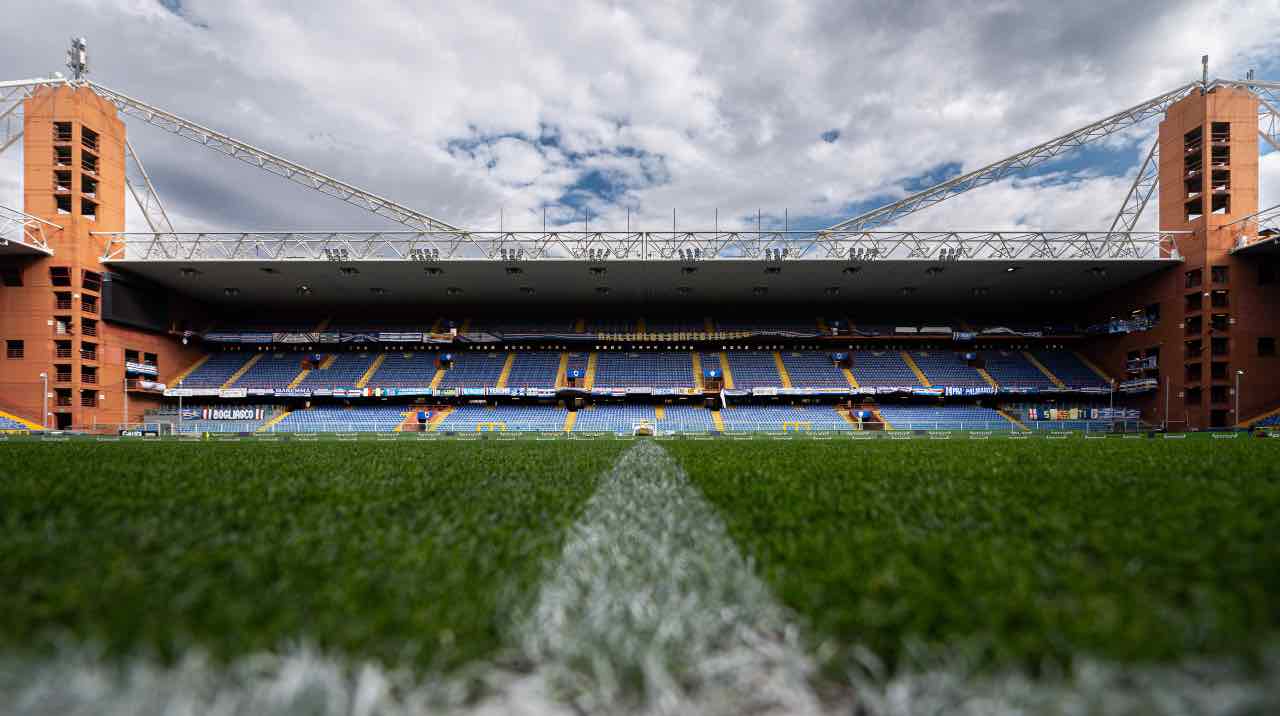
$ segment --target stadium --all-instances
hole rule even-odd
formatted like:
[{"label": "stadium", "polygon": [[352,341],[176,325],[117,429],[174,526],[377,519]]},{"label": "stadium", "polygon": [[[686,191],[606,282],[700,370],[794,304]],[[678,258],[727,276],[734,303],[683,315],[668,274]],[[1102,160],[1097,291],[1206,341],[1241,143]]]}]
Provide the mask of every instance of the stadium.
[{"label": "stadium", "polygon": [[[88,712],[367,713],[471,712],[836,713],[1263,713],[1280,703],[1276,461],[1279,432],[1280,206],[1260,207],[1259,153],[1280,149],[1280,82],[1201,77],[1018,153],[817,230],[764,225],[686,230],[556,224],[538,230],[457,226],[224,133],[90,77],[87,42],[74,39],[64,75],[0,82],[0,151],[20,148],[24,206],[0,207],[0,450],[5,596],[0,599],[0,671],[20,713]],[[129,137],[136,130],[180,137],[196,162],[232,160],[400,226],[394,230],[186,231],[175,225]],[[1149,125],[1159,129],[1110,225],[1048,231],[896,228],[907,216]],[[148,231],[127,230],[126,210],[142,216]]]}]

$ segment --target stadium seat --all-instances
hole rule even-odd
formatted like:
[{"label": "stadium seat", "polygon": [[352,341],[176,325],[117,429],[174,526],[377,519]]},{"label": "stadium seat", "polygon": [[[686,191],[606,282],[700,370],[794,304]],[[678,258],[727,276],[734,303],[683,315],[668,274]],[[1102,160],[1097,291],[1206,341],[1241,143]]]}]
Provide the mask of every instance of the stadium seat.
[{"label": "stadium seat", "polygon": [[856,429],[832,406],[786,406],[770,405],[766,406],[731,406],[720,411],[726,432],[774,432],[797,431],[832,431],[847,432]]},{"label": "stadium seat", "polygon": [[630,387],[673,388],[693,388],[694,384],[691,353],[659,351],[634,353],[615,351],[598,353],[594,384],[595,388]]},{"label": "stadium seat", "polygon": [[312,389],[354,388],[359,380],[369,368],[377,354],[366,352],[349,352],[336,354],[328,357],[320,363],[320,367],[311,370],[298,387]]},{"label": "stadium seat", "polygon": [[602,404],[579,410],[573,428],[573,432],[610,432],[618,434],[631,434],[635,425],[643,421],[656,423],[655,407],[648,405],[632,405]]},{"label": "stadium seat", "polygon": [[781,378],[777,370],[777,364],[772,351],[742,351],[732,350],[726,352],[729,371],[732,377],[735,389],[749,389],[761,387],[782,387]]},{"label": "stadium seat", "polygon": [[453,354],[453,364],[445,372],[439,388],[483,388],[495,386],[505,364],[507,353],[460,352]]},{"label": "stadium seat", "polygon": [[431,385],[436,372],[435,362],[437,354],[433,352],[422,352],[418,353],[388,353],[382,364],[370,379],[365,387],[374,388],[425,388]]},{"label": "stadium seat", "polygon": [[788,374],[793,388],[849,388],[849,384],[843,373],[828,353],[808,351],[801,352],[781,351],[780,355]]},{"label": "stadium seat", "polygon": [[404,421],[406,413],[411,409],[404,406],[380,406],[340,407],[315,407],[292,412],[270,429],[275,432],[313,433],[322,432],[394,432]]},{"label": "stadium seat", "polygon": [[990,386],[973,367],[969,366],[961,354],[953,351],[917,351],[910,354],[913,360],[932,386],[953,387],[986,388]]},{"label": "stadium seat", "polygon": [[180,382],[183,388],[220,388],[256,353],[235,351],[210,354],[208,360],[193,371]]},{"label": "stadium seat", "polygon": [[1007,431],[1018,430],[1017,426],[995,410],[989,408],[964,405],[920,406],[883,405],[878,408],[880,414],[893,430],[956,430]]},{"label": "stadium seat", "polygon": [[561,353],[556,351],[516,352],[506,385],[509,388],[554,388],[560,361]]},{"label": "stadium seat", "polygon": [[873,351],[859,350],[852,353],[853,364],[851,371],[860,386],[879,387],[911,387],[920,385],[917,377],[897,351]]},{"label": "stadium seat", "polygon": [[535,405],[509,405],[491,406],[464,405],[456,408],[447,414],[436,428],[437,432],[505,431],[516,432],[557,432],[562,431],[568,410],[555,406]]},{"label": "stadium seat", "polygon": [[1034,356],[1069,388],[1078,389],[1086,388],[1101,389],[1106,389],[1109,384],[1084,363],[1071,351],[1035,351]]},{"label": "stadium seat", "polygon": [[985,364],[985,369],[1002,388],[1021,389],[1051,389],[1055,387],[1051,381],[1019,351],[984,351],[979,354]]}]

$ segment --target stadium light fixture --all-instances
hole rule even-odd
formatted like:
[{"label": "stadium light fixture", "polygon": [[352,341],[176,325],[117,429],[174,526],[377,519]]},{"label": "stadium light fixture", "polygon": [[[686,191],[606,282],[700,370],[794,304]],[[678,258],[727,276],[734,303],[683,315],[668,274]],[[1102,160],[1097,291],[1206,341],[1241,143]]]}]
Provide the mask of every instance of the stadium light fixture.
[{"label": "stadium light fixture", "polygon": [[424,268],[424,274],[431,276],[438,276],[443,274],[444,272],[442,268],[433,266],[428,267]]},{"label": "stadium light fixture", "polygon": [[693,291],[692,287],[688,286],[679,286],[675,289],[679,295],[690,295]]},{"label": "stadium light fixture", "polygon": [[536,292],[535,288],[531,286],[522,286],[518,288],[520,292],[525,295],[534,295]]},{"label": "stadium light fixture", "polygon": [[934,277],[944,272],[944,267],[940,266],[932,266],[927,268],[925,272],[927,276]]},{"label": "stadium light fixture", "polygon": [[371,287],[370,292],[376,295],[382,296],[390,294],[390,292],[388,289],[380,287]]},{"label": "stadium light fixture", "polygon": [[910,296],[915,294],[918,288],[909,286],[905,286],[900,289],[901,295],[906,296]]},{"label": "stadium light fixture", "polygon": [[262,267],[258,270],[266,274],[273,275],[280,275],[280,270],[273,267]]},{"label": "stadium light fixture", "polygon": [[830,296],[837,296],[840,292],[840,288],[837,286],[831,286],[824,289],[825,295]]},{"label": "stadium light fixture", "polygon": [[861,270],[861,267],[855,266],[848,266],[842,269],[842,273],[845,275],[851,275],[855,274]]},{"label": "stadium light fixture", "polygon": [[595,292],[599,295],[608,295],[610,292],[610,288],[606,286],[599,286],[595,288]]},{"label": "stadium light fixture", "polygon": [[450,296],[457,296],[463,294],[463,290],[459,287],[446,287],[446,294]]},{"label": "stadium light fixture", "polygon": [[770,266],[765,268],[764,272],[769,275],[777,275],[781,273],[781,267],[774,266]]},{"label": "stadium light fixture", "polygon": [[1006,268],[1006,273],[1013,273],[1019,270],[1020,268],[1021,267],[1014,265],[1016,266],[1010,266]]},{"label": "stadium light fixture", "polygon": [[348,277],[352,277],[356,276],[360,273],[357,268],[348,266],[343,266],[345,267],[340,267],[339,272],[341,276]]},{"label": "stadium light fixture", "polygon": [[589,272],[594,276],[603,276],[607,274],[607,268],[603,267],[590,267]]},{"label": "stadium light fixture", "polygon": [[682,274],[686,275],[690,275],[695,274],[698,270],[696,266],[685,266],[681,268]]},{"label": "stadium light fixture", "polygon": [[305,296],[310,296],[313,292],[312,288],[306,284],[299,284],[296,288],[296,292],[300,295]]},{"label": "stadium light fixture", "polygon": [[765,296],[768,292],[768,288],[765,286],[754,286],[752,290],[753,295],[760,296]]},{"label": "stadium light fixture", "polygon": [[227,287],[223,289],[224,295],[230,297],[234,297],[239,295],[240,289],[233,287]]},{"label": "stadium light fixture", "polygon": [[194,268],[188,267],[180,268],[180,275],[184,278],[189,279],[193,279],[200,275],[202,272]]},{"label": "stadium light fixture", "polygon": [[523,274],[523,269],[519,267],[511,266],[505,268],[506,274],[510,276],[518,276]]}]

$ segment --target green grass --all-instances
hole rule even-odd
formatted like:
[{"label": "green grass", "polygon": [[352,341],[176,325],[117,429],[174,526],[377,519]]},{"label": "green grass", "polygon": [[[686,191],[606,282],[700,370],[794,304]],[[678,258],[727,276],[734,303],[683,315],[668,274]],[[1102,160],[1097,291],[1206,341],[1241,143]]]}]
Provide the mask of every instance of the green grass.
[{"label": "green grass", "polygon": [[531,596],[546,558],[556,556],[563,534],[624,444],[616,443],[559,444],[438,442],[391,446],[367,443],[149,445],[71,442],[0,445],[0,650],[48,646],[61,637],[101,645],[114,655],[148,653],[170,660],[194,645],[223,659],[304,640],[341,654],[442,670],[493,654],[503,638],[504,619]]},{"label": "green grass", "polygon": [[806,619],[812,638],[833,648],[829,665],[840,666],[856,644],[866,646],[893,665],[904,665],[904,644],[924,643],[926,652],[961,648],[989,667],[1040,667],[1046,660],[1064,664],[1081,654],[1132,663],[1183,659],[1198,654],[1249,657],[1277,638],[1280,616],[1280,446],[1258,441],[933,441],[856,443],[811,441],[673,442],[666,444],[721,513],[733,535],[783,601]]}]

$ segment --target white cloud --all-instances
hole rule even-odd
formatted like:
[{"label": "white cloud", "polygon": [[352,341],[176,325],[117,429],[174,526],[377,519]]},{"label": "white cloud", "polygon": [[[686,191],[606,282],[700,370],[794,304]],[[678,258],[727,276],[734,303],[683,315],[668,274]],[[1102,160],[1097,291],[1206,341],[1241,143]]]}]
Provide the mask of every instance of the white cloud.
[{"label": "white cloud", "polygon": [[[263,3],[250,0],[185,0],[183,19],[146,0],[55,0],[10,10],[0,34],[0,63],[16,77],[43,74],[58,61],[70,33],[88,35],[96,80],[459,225],[485,227],[534,218],[591,170],[626,184],[617,200],[591,199],[592,225],[621,224],[628,208],[636,221],[666,227],[674,206],[686,227],[709,225],[718,207],[722,226],[764,212],[836,218],[851,204],[902,193],[901,182],[949,163],[972,169],[1194,79],[1200,54],[1211,54],[1215,75],[1234,76],[1276,52],[1273,28],[1280,12],[1272,2],[1097,5],[1050,2],[1001,4],[932,0],[895,4],[890,13],[874,3],[772,1],[727,7],[707,3],[570,0],[553,5],[492,0],[428,4],[406,1]],[[172,212],[190,225],[256,229],[378,225],[378,220],[140,125],[131,133]],[[1123,198],[1128,180],[1080,174],[1064,185],[1022,180],[986,188],[912,216],[911,226],[1105,228]],[[1113,144],[1136,157],[1150,129],[1126,133]],[[450,151],[451,142],[486,139],[474,152]],[[12,164],[0,164],[0,190],[12,186]],[[536,139],[550,133],[553,147],[498,135]],[[818,139],[831,128],[841,132],[835,144]]]}]

